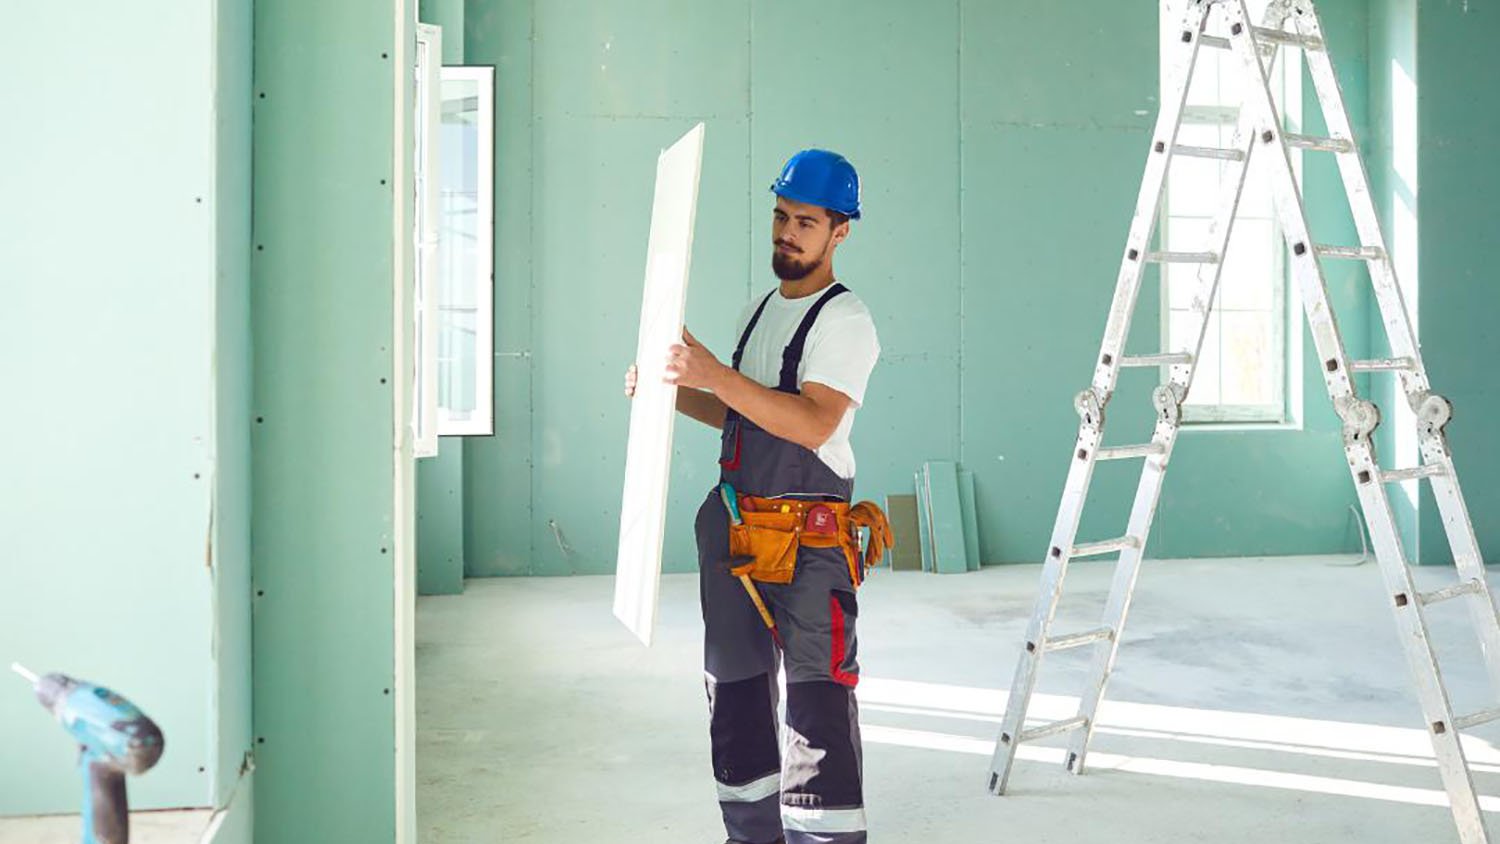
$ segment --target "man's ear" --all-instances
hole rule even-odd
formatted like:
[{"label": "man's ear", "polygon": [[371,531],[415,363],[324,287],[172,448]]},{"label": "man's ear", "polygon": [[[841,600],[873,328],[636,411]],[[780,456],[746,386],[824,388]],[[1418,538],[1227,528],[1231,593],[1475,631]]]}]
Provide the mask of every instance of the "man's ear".
[{"label": "man's ear", "polygon": [[850,232],[850,222],[846,220],[833,229],[832,238],[835,245],[841,243],[846,239]]}]

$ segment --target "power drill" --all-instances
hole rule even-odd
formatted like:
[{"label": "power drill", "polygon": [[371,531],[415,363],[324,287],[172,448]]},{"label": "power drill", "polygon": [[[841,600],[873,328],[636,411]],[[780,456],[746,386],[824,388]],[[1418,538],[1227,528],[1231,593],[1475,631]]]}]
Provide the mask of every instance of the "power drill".
[{"label": "power drill", "polygon": [[81,844],[129,844],[129,827],[125,774],[143,774],[156,764],[164,751],[164,737],[156,724],[127,700],[108,689],[56,673],[39,676],[13,663],[12,669],[32,683],[37,699],[80,745],[80,767],[84,776],[83,834]]}]

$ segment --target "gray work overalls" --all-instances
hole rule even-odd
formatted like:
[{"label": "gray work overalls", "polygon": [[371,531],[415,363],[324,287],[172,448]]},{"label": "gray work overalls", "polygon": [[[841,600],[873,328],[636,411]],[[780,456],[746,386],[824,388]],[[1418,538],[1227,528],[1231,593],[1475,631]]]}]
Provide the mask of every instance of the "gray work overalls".
[{"label": "gray work overalls", "polygon": [[[776,623],[779,643],[767,627],[740,582],[730,572],[729,534],[727,509],[715,489],[700,508],[696,522],[702,607],[705,626],[705,671],[710,710],[713,767],[725,826],[732,841],[765,844],[784,836],[787,844],[862,844],[866,839],[863,805],[861,748],[854,687],[858,678],[855,630],[857,606],[848,560],[841,548],[799,548],[794,580],[786,584],[756,583]],[[812,450],[774,436],[730,409],[722,433],[721,478],[744,495],[850,501],[853,481],[836,475]],[[784,352],[778,391],[799,393],[797,373],[808,334],[824,305],[847,289],[836,283],[809,310]],[[784,760],[780,752],[777,729],[778,663],[785,656],[787,717]],[[756,310],[734,352],[733,367],[738,372],[746,345],[770,298]]]}]

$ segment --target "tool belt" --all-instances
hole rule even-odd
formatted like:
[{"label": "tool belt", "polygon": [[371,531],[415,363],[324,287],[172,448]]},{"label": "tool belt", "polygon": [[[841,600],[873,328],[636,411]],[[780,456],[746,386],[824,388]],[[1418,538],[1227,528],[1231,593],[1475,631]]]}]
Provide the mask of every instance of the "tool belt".
[{"label": "tool belt", "polygon": [[[895,542],[888,517],[876,504],[866,501],[853,505],[840,501],[817,501],[794,499],[769,499],[739,494],[738,501],[742,524],[730,524],[729,543],[731,556],[749,561],[730,569],[733,575],[762,582],[784,584],[793,581],[799,548],[841,548],[845,554],[853,584],[857,587],[864,579],[865,569],[875,564]],[[858,531],[862,527],[870,530],[867,548],[860,549]]]}]

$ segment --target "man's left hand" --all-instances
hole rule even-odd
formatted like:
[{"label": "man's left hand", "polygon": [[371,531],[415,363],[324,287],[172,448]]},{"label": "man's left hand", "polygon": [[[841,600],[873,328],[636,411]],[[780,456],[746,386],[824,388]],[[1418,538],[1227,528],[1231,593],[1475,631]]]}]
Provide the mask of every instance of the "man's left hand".
[{"label": "man's left hand", "polygon": [[665,381],[683,387],[712,390],[728,369],[684,327],[683,334],[684,343],[671,346]]}]

